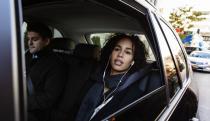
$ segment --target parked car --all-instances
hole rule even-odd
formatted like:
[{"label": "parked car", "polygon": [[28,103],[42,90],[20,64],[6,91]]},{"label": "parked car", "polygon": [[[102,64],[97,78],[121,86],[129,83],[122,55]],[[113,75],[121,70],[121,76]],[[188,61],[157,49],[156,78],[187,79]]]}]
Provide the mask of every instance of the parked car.
[{"label": "parked car", "polygon": [[192,67],[192,69],[197,70],[210,72],[210,51],[194,51],[189,55],[189,59],[191,63]]},{"label": "parked car", "polygon": [[0,62],[1,66],[0,71],[0,92],[1,103],[0,101],[1,112],[0,119],[3,121],[26,121],[27,113],[26,99],[27,99],[25,77],[24,44],[24,31],[28,21],[39,21],[49,26],[54,31],[53,49],[64,61],[69,69],[69,75],[64,92],[60,100],[59,108],[66,113],[66,118],[73,121],[83,98],[89,87],[86,81],[92,74],[91,70],[94,68],[98,58],[90,48],[95,45],[102,48],[106,42],[113,34],[121,33],[137,35],[145,45],[149,54],[147,58],[148,64],[152,64],[152,68],[149,73],[142,78],[137,80],[135,84],[146,92],[143,96],[140,96],[136,99],[132,99],[131,95],[127,93],[124,98],[131,99],[129,104],[124,105],[124,107],[119,109],[107,105],[94,116],[91,121],[99,121],[116,120],[123,121],[127,120],[150,121],[156,120],[165,121],[186,121],[196,117],[198,104],[198,100],[195,88],[189,87],[192,82],[192,69],[185,50],[179,37],[168,22],[158,13],[156,8],[152,4],[147,1],[111,0],[39,0],[35,1],[29,0],[10,0],[10,1],[0,1],[0,14],[2,21],[0,24],[1,28],[0,34],[1,38],[0,51]]}]

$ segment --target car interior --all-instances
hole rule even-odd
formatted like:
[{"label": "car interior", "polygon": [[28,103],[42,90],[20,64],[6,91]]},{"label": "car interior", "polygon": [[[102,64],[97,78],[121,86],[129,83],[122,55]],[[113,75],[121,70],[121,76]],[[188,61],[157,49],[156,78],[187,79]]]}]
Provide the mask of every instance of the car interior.
[{"label": "car interior", "polygon": [[[39,2],[32,4],[27,3],[23,4],[23,15],[26,26],[23,26],[23,28],[27,26],[27,22],[34,21],[38,21],[43,23],[49,26],[53,30],[58,31],[59,35],[57,35],[57,32],[54,32],[54,37],[51,41],[51,47],[56,54],[61,58],[68,68],[68,79],[66,83],[64,91],[60,99],[59,107],[69,115],[70,119],[74,119],[83,98],[85,94],[94,82],[88,81],[88,79],[98,70],[96,68],[100,58],[100,51],[106,42],[107,39],[116,34],[119,33],[133,34],[138,35],[141,40],[145,45],[149,54],[147,58],[147,62],[153,66],[149,73],[141,79],[141,81],[136,82],[140,90],[147,90],[148,93],[153,91],[158,88],[164,85],[160,75],[161,74],[159,64],[156,59],[156,51],[154,47],[154,42],[149,40],[152,40],[152,36],[149,31],[148,24],[144,13],[144,9],[140,12],[129,9],[122,2],[122,7],[111,5],[109,5],[113,7],[106,6],[96,2],[85,2],[70,0],[68,1],[56,1],[49,3],[39,3]],[[111,112],[104,117],[106,117],[115,112]]]}]

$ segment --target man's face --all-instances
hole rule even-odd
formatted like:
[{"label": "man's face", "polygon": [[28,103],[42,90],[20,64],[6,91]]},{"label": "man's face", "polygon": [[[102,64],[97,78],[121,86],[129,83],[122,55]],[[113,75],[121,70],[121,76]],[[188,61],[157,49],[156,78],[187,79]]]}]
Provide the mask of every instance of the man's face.
[{"label": "man's face", "polygon": [[46,46],[48,45],[50,40],[48,39],[50,38],[43,38],[42,35],[41,37],[39,33],[31,31],[29,31],[28,33],[27,31],[28,44],[29,50],[31,54],[33,54],[40,51],[41,50]]}]

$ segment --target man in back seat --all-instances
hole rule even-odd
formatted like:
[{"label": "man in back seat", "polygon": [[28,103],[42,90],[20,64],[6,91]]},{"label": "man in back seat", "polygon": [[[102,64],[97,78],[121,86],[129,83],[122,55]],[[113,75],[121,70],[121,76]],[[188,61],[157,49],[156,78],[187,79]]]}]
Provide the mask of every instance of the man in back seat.
[{"label": "man in back seat", "polygon": [[48,27],[40,23],[35,22],[37,23],[28,23],[27,28],[27,35],[29,51],[27,52],[26,53],[26,71],[27,77],[28,99],[28,121],[51,121],[50,116],[51,111],[55,108],[57,102],[61,95],[63,91],[64,86],[67,79],[66,71],[66,67],[63,64],[58,56],[50,50],[48,45],[49,45],[51,37],[52,37],[52,33]]}]

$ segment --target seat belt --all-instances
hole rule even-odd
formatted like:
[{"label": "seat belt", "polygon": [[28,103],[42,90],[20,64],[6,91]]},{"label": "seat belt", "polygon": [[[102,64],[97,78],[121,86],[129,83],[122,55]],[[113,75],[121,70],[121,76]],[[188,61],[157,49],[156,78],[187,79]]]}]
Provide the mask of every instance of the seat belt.
[{"label": "seat belt", "polygon": [[[144,77],[151,71],[153,64],[150,64],[145,67],[134,73],[128,77],[128,78],[122,86],[121,85],[117,91],[118,92],[119,92],[125,89],[138,80],[143,78]],[[145,81],[143,83],[147,83]],[[142,84],[144,85],[146,84]]]},{"label": "seat belt", "polygon": [[34,91],[34,89],[32,81],[29,75],[27,78],[27,86],[29,95],[33,95]]}]

